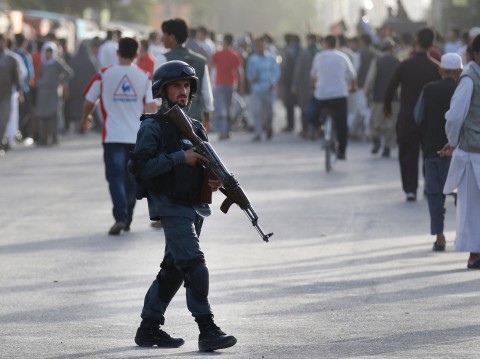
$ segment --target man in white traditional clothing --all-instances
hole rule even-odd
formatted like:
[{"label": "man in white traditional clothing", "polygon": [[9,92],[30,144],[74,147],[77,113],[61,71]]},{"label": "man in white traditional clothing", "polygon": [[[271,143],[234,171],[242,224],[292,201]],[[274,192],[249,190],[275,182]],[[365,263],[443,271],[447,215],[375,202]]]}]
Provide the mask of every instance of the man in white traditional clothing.
[{"label": "man in white traditional clothing", "polygon": [[451,193],[457,188],[456,231],[455,247],[458,252],[471,252],[466,266],[470,269],[480,269],[480,207],[480,77],[480,34],[473,39],[472,48],[474,60],[470,66],[466,67],[460,78],[450,104],[450,110],[445,114],[446,122],[445,129],[449,143],[439,152],[444,156],[453,155],[444,189],[445,194]]}]

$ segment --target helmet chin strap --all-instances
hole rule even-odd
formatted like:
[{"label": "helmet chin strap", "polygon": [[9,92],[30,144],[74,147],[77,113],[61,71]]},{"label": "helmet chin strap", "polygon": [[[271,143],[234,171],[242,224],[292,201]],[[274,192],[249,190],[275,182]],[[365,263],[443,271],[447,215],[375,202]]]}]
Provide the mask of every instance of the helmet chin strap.
[{"label": "helmet chin strap", "polygon": [[190,99],[187,103],[187,105],[185,107],[185,112],[186,112],[188,113],[191,107],[192,103],[192,102]]}]

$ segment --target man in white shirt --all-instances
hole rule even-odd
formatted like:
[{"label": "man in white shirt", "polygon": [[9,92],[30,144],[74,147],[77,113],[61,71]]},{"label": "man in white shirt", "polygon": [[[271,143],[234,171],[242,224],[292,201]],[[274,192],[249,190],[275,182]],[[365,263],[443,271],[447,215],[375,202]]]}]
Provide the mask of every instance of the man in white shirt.
[{"label": "man in white shirt", "polygon": [[117,52],[118,48],[118,42],[121,36],[121,32],[118,30],[107,30],[106,40],[100,45],[98,52],[98,60],[101,68],[115,64],[118,64]]},{"label": "man in white shirt", "polygon": [[[7,140],[7,148],[14,143],[19,129],[19,102],[23,101],[23,92],[22,88],[18,88],[14,85],[12,89],[11,102],[11,109],[7,126],[6,136]],[[8,52],[10,56],[14,57],[17,62],[18,68],[18,72],[21,83],[23,84],[28,75],[28,71],[24,61],[22,57],[14,51],[13,52],[9,47]]]},{"label": "man in white shirt", "polygon": [[6,38],[0,33],[0,79],[4,85],[0,94],[0,156],[4,155],[7,148],[3,143],[4,136],[6,132],[10,111],[11,113],[11,103],[12,91],[15,87],[21,89],[21,81],[19,77],[18,63],[13,56],[11,56],[6,46]]},{"label": "man in white shirt", "polygon": [[167,51],[167,50],[163,45],[161,40],[161,36],[158,32],[154,31],[149,34],[148,41],[149,45],[148,49],[150,54],[155,58],[161,55]]},{"label": "man in white shirt", "polygon": [[318,126],[319,117],[324,109],[331,111],[335,120],[338,144],[337,159],[346,159],[345,153],[346,151],[348,134],[347,119],[347,99],[349,92],[354,90],[356,86],[356,72],[351,62],[347,56],[341,52],[335,49],[336,45],[336,37],[329,35],[325,38],[323,46],[324,50],[316,54],[312,63],[311,74],[315,89],[307,111],[307,122],[312,126]]},{"label": "man in white shirt", "polygon": [[119,63],[103,69],[100,73],[95,75],[85,90],[85,100],[83,108],[83,128],[88,128],[92,120],[91,115],[99,99],[103,120],[102,141],[104,152],[105,171],[113,204],[113,215],[116,221],[109,231],[109,235],[118,235],[122,230],[129,231],[136,199],[135,194],[135,178],[126,170],[130,151],[133,151],[138,130],[140,126],[140,117],[143,112],[151,113],[156,112],[156,106],[152,96],[150,79],[148,74],[141,70],[133,64],[138,48],[138,42],[131,38],[123,38],[119,41],[118,56]]}]

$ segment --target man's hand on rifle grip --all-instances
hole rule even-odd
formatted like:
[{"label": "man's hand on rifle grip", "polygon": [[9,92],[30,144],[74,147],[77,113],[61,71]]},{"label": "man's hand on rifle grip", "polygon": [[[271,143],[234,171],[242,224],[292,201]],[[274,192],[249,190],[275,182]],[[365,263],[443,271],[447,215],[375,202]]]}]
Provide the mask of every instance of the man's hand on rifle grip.
[{"label": "man's hand on rifle grip", "polygon": [[199,154],[192,149],[188,149],[190,150],[184,151],[185,157],[185,164],[189,166],[195,166],[201,162],[208,164],[209,160],[203,156]]},{"label": "man's hand on rifle grip", "polygon": [[218,190],[221,186],[222,185],[220,181],[215,179],[209,179],[208,181],[208,185],[211,191],[214,192]]}]

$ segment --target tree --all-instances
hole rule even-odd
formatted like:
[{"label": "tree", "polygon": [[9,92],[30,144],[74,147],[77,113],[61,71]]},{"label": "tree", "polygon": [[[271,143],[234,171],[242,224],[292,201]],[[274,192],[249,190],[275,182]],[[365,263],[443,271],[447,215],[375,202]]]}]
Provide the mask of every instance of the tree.
[{"label": "tree", "polygon": [[301,35],[311,31],[319,31],[320,26],[315,26],[318,22],[317,15],[316,0],[310,0],[280,1],[274,0],[182,0],[182,4],[188,4],[192,6],[192,18],[188,25],[192,26],[205,25],[220,33],[230,32],[235,34],[239,34],[245,31],[250,31],[257,35],[267,32],[272,33],[277,39],[287,32],[296,32]]},{"label": "tree", "polygon": [[110,10],[112,20],[118,20],[142,23],[144,24],[148,23],[151,8],[155,0],[80,0],[7,0],[8,5],[13,9],[18,10],[24,10],[31,9],[47,11],[59,13],[73,16],[82,17],[83,13],[86,8],[91,8],[96,11],[104,9]]},{"label": "tree", "polygon": [[31,9],[60,13],[75,16],[81,16],[85,8],[90,7],[98,10],[105,6],[105,0],[84,0],[80,1],[70,0],[7,0],[8,5],[13,9],[18,10],[33,10]]}]

